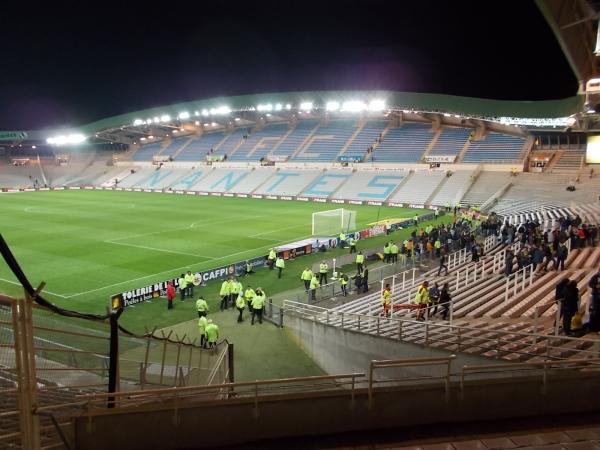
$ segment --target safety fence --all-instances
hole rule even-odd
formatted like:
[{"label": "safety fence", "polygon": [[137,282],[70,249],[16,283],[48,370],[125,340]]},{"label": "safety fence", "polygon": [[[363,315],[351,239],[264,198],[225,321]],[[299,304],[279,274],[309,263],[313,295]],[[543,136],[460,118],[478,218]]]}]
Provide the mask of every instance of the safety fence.
[{"label": "safety fence", "polygon": [[600,340],[543,334],[530,333],[508,330],[466,326],[429,320],[428,314],[424,314],[424,321],[378,315],[350,313],[289,301],[285,301],[284,306],[285,317],[295,316],[330,326],[371,335],[412,342],[417,341],[426,346],[431,345],[459,352],[469,350],[474,353],[480,353],[497,359],[511,354],[516,360],[524,360],[541,357],[559,360],[569,358],[600,358]]},{"label": "safety fence", "polygon": [[[116,339],[112,339],[109,324],[73,317],[66,317],[35,304],[31,298],[19,299],[0,296],[0,447],[9,449],[68,448],[67,443],[72,432],[70,417],[72,410],[70,406],[78,396],[87,393],[110,393],[111,365],[110,351],[116,347],[115,391],[125,391],[217,384],[232,380],[232,347],[224,340],[213,349],[205,349],[195,340],[155,331],[145,336],[136,336],[120,331]],[[51,414],[46,408],[54,405],[62,405]]]}]

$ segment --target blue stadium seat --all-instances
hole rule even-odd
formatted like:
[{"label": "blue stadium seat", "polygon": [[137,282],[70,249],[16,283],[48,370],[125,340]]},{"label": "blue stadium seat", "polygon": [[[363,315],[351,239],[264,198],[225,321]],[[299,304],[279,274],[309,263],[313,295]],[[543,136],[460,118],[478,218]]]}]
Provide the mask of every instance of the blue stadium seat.
[{"label": "blue stadium seat", "polygon": [[319,120],[310,119],[300,121],[285,139],[277,146],[273,149],[272,154],[276,156],[291,156],[297,149],[319,124]]},{"label": "blue stadium seat", "polygon": [[341,150],[356,130],[355,126],[356,120],[349,120],[333,120],[326,125],[320,126],[312,136],[306,146],[302,149],[300,153],[293,158],[294,161],[327,162],[334,161]]},{"label": "blue stadium seat", "polygon": [[287,131],[289,126],[288,123],[279,123],[277,124],[268,124],[263,129],[253,132],[248,136],[237,150],[233,153],[229,159],[233,161],[256,161],[263,157],[267,156],[272,149],[279,143]]},{"label": "blue stadium seat", "polygon": [[369,120],[360,131],[343,154],[350,155],[365,155],[368,148],[374,144],[376,140],[389,124],[389,122],[384,120]]},{"label": "blue stadium seat", "polygon": [[404,123],[402,127],[390,129],[379,146],[373,154],[375,162],[393,162],[416,163],[420,162],[423,154],[429,145],[433,137],[433,133],[430,132],[431,124],[413,123]]},{"label": "blue stadium seat", "polygon": [[525,143],[525,139],[521,137],[497,133],[488,133],[484,139],[471,142],[463,158],[463,162],[467,163],[488,162],[511,162],[519,159]]},{"label": "blue stadium seat", "polygon": [[199,137],[193,139],[191,143],[177,156],[176,160],[181,161],[203,161],[212,148],[217,147],[225,137],[225,133],[222,131],[205,133]]},{"label": "blue stadium seat", "polygon": [[465,144],[469,136],[473,130],[468,128],[464,128],[444,127],[436,142],[428,155],[458,155]]},{"label": "blue stadium seat", "polygon": [[161,142],[154,142],[156,143],[147,144],[142,146],[134,153],[133,158],[134,161],[151,161],[154,155],[157,155],[160,151],[162,144]]}]

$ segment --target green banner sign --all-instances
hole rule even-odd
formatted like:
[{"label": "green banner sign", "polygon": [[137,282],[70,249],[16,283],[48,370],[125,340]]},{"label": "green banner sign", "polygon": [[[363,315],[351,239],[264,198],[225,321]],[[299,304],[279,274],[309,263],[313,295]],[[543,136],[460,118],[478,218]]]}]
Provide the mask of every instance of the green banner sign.
[{"label": "green banner sign", "polygon": [[27,133],[23,131],[0,131],[0,141],[8,141],[23,140],[27,138]]}]

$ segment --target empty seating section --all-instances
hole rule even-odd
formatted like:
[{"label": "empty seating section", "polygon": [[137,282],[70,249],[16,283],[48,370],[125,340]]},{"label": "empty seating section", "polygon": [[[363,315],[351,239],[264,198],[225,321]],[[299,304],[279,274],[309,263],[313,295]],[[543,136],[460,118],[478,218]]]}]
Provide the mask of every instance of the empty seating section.
[{"label": "empty seating section", "polygon": [[0,166],[0,187],[15,188],[32,188],[36,179],[38,183],[43,186],[43,180],[40,171],[39,166],[31,164],[32,165],[18,166],[8,165],[4,166]]},{"label": "empty seating section", "polygon": [[351,156],[358,155],[364,155],[369,147],[373,145],[375,141],[390,123],[384,120],[369,120],[355,137],[345,151],[344,154]]},{"label": "empty seating section", "polygon": [[157,172],[156,167],[150,167],[152,168],[133,169],[135,172],[123,178],[122,181],[119,181],[118,186],[124,188],[133,188],[131,187],[139,188],[141,182],[149,178],[153,173]]},{"label": "empty seating section", "polygon": [[212,169],[200,182],[194,186],[195,190],[210,192],[227,192],[231,190],[235,190],[235,186],[251,173],[251,169]]},{"label": "empty seating section", "polygon": [[159,170],[155,170],[151,175],[140,182],[135,186],[145,189],[164,189],[172,186],[178,180],[191,172],[191,169],[172,169],[163,167]]},{"label": "empty seating section", "polygon": [[216,148],[225,137],[225,133],[221,131],[206,133],[193,139],[176,157],[176,161],[204,161],[207,155],[210,154],[210,150]]},{"label": "empty seating section", "polygon": [[276,172],[272,177],[260,186],[255,192],[256,194],[269,195],[283,195],[296,196],[322,173],[322,171],[318,170],[294,171],[296,170],[281,170]]},{"label": "empty seating section", "polygon": [[181,137],[173,139],[161,152],[159,156],[172,156],[183,146],[190,140],[190,137]]},{"label": "empty seating section", "polygon": [[441,171],[427,171],[423,172],[416,172],[412,173],[397,193],[393,195],[390,201],[402,203],[423,205],[443,180],[445,176],[445,172]]},{"label": "empty seating section", "polygon": [[268,155],[271,150],[275,147],[288,130],[288,123],[267,124],[263,129],[251,133],[244,141],[238,149],[233,153],[229,159],[233,161],[257,161]]},{"label": "empty seating section", "polygon": [[258,167],[242,178],[234,187],[229,190],[231,192],[243,194],[249,194],[256,190],[260,186],[264,184],[276,173],[276,169],[271,167]]},{"label": "empty seating section", "polygon": [[330,196],[348,180],[352,182],[352,171],[332,170],[326,170],[321,176],[316,179],[302,192],[302,196],[326,198]]},{"label": "empty seating section", "polygon": [[432,155],[458,155],[465,144],[469,136],[473,130],[466,128],[444,127],[441,131],[439,136],[432,148],[429,154]]},{"label": "empty seating section", "polygon": [[285,156],[289,157],[299,148],[318,125],[319,121],[317,120],[309,119],[298,122],[294,129],[273,149],[272,154],[278,156]]},{"label": "empty seating section", "polygon": [[356,130],[355,126],[356,120],[333,120],[325,125],[321,125],[299,152],[292,160],[297,161],[327,162],[336,160],[338,154],[346,144]]},{"label": "empty seating section", "polygon": [[382,142],[376,149],[374,153],[374,158],[375,162],[395,162],[416,163],[421,161],[423,154],[428,147],[432,139],[434,134],[430,132],[431,124],[411,123],[404,123],[402,127],[396,128],[390,128],[388,132],[383,138]]},{"label": "empty seating section", "polygon": [[381,171],[377,172],[365,171],[352,174],[352,179],[345,182],[332,196],[332,198],[339,199],[371,201],[381,202],[386,200],[402,182],[406,176],[408,172],[400,171]]},{"label": "empty seating section", "polygon": [[159,154],[162,146],[162,142],[157,142],[155,143],[147,144],[140,147],[133,155],[133,161],[151,161],[154,155]]},{"label": "empty seating section", "polygon": [[461,199],[457,197],[465,192],[468,187],[472,182],[471,178],[474,172],[473,170],[469,170],[465,171],[456,171],[450,177],[446,179],[444,183],[439,190],[430,201],[431,205],[443,206],[449,203],[452,205],[456,204]]},{"label": "empty seating section", "polygon": [[489,161],[506,162],[517,161],[520,157],[525,144],[525,138],[514,136],[490,132],[481,140],[471,142],[463,158],[463,162],[468,163]]},{"label": "empty seating section", "polygon": [[581,170],[582,164],[585,160],[585,150],[569,150],[562,153],[552,169],[553,172],[558,173],[575,173]]},{"label": "empty seating section", "polygon": [[506,172],[481,172],[474,183],[463,197],[461,203],[465,205],[472,205],[479,206],[486,202],[488,199],[511,181],[510,173]]},{"label": "empty seating section", "polygon": [[219,147],[214,149],[214,155],[221,155],[229,157],[234,150],[242,143],[243,136],[248,134],[248,128],[237,128],[233,133],[229,134],[225,140],[219,145]]}]

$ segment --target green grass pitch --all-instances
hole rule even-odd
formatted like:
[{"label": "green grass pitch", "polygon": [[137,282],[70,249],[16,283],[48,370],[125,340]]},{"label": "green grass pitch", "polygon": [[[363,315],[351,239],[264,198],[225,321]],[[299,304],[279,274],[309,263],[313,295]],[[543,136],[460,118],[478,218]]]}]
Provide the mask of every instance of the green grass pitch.
[{"label": "green grass pitch", "polygon": [[[308,237],[311,233],[311,216],[313,212],[337,208],[341,205],[267,200],[228,198],[111,191],[71,191],[0,194],[0,230],[33,285],[46,281],[45,296],[60,306],[79,311],[105,313],[112,294],[176,276],[185,270],[206,270],[267,253],[270,247]],[[258,341],[265,350],[290,356],[262,374],[260,364],[239,369],[244,378],[293,376],[301,366],[300,374],[322,373],[284,332],[267,323],[260,328],[234,324],[234,312],[217,313],[219,281],[196,290],[208,300],[213,319],[222,325],[222,335],[234,340],[238,356],[251,353]],[[127,308],[119,323],[138,333],[153,327],[179,330],[180,336],[194,330],[195,309],[192,301],[177,302],[174,310],[168,312],[164,299]],[[299,275],[303,268],[322,258],[321,253],[288,261],[282,280],[277,278],[275,272],[263,269],[242,282],[262,286],[267,295],[300,287]],[[343,205],[357,212],[357,227],[362,228],[378,219],[411,217],[427,212],[422,210],[352,205]],[[6,264],[0,264],[0,292],[16,296],[22,295],[22,291]],[[373,248],[390,238],[383,236],[359,242],[359,248]],[[394,238],[401,239],[411,231],[407,229],[394,233]],[[337,249],[326,254],[330,257],[348,250]],[[270,350],[269,342],[276,346]]]}]

